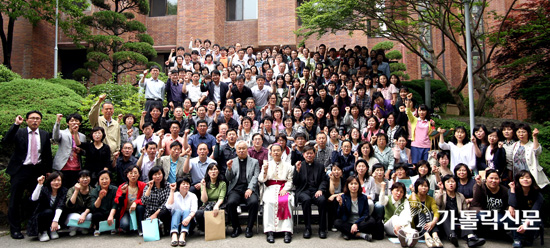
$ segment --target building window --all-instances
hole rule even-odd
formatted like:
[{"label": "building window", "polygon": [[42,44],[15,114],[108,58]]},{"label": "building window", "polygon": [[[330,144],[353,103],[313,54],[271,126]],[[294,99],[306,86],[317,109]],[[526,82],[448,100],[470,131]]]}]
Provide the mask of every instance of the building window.
[{"label": "building window", "polygon": [[179,0],[150,0],[150,10],[149,15],[152,17],[160,16],[177,15],[177,1]]},{"label": "building window", "polygon": [[[420,38],[421,38],[423,43],[427,45],[429,48],[433,49],[432,44],[432,35],[431,28],[428,24],[424,23],[423,23],[420,30],[421,33]],[[433,72],[430,66],[422,59],[421,60],[421,76],[423,77],[427,75],[433,77]],[[432,60],[431,55],[424,47],[421,47],[420,51],[423,55],[423,57],[429,60]]]},{"label": "building window", "polygon": [[243,20],[258,19],[258,0],[226,0],[226,6],[227,14],[226,12],[227,21],[238,21]]}]

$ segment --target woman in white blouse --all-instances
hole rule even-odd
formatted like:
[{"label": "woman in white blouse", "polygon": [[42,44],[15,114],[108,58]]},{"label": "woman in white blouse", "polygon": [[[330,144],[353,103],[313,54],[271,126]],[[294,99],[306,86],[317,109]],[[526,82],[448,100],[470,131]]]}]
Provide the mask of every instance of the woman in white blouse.
[{"label": "woman in white blouse", "polygon": [[[189,231],[190,225],[198,208],[198,200],[195,194],[189,191],[190,185],[190,177],[185,177],[183,178],[178,178],[176,182],[170,185],[170,194],[166,204],[166,208],[171,211],[172,216],[171,223],[171,229],[170,231],[172,238],[171,246],[186,246],[186,235]],[[178,192],[175,191],[179,188]],[[178,232],[179,234],[179,240],[178,237]]]}]

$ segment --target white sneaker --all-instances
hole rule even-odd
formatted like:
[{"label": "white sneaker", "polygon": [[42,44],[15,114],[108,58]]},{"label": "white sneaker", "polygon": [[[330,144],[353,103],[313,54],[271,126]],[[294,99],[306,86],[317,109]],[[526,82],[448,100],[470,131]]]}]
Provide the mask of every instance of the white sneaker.
[{"label": "white sneaker", "polygon": [[48,237],[48,233],[49,232],[45,231],[39,236],[39,241],[44,242],[49,241],[50,239],[49,235]]},{"label": "white sneaker", "polygon": [[83,235],[87,235],[89,233],[89,229],[87,228],[82,228],[84,229],[80,229],[80,230]]},{"label": "white sneaker", "polygon": [[55,232],[51,232],[50,235],[52,240],[60,238],[59,237],[59,236],[57,232],[58,231],[53,231]]},{"label": "white sneaker", "polygon": [[77,228],[75,227],[70,227],[69,230],[70,230],[69,235],[70,237],[74,237],[77,233]]}]

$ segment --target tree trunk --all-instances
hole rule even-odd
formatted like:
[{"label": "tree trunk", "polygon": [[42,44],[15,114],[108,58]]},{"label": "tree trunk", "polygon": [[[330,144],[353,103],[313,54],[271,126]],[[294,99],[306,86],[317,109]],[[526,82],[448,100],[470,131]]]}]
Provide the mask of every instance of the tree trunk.
[{"label": "tree trunk", "polygon": [[11,62],[11,55],[13,47],[13,35],[15,20],[17,19],[11,18],[9,18],[8,23],[8,30],[7,37],[5,32],[4,31],[3,20],[4,22],[2,15],[0,15],[0,22],[2,23],[0,29],[0,37],[2,42],[3,54],[3,63],[7,68],[12,69]]}]

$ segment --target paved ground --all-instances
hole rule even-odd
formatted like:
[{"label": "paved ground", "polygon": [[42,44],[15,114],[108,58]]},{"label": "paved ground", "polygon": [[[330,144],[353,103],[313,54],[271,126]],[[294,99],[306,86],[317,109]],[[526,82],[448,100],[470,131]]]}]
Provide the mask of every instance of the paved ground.
[{"label": "paved ground", "polygon": [[[283,236],[276,236],[276,240],[275,244],[270,244],[265,241],[265,235],[261,234],[255,234],[253,238],[247,239],[242,235],[237,238],[230,238],[231,227],[227,229],[227,238],[223,240],[211,241],[204,241],[204,237],[199,235],[192,236],[187,239],[187,247],[213,247],[217,248],[226,247],[252,247],[256,248],[265,247],[306,247],[310,248],[363,247],[401,248],[399,244],[393,244],[386,239],[369,243],[362,240],[353,240],[347,241],[341,238],[339,233],[329,232],[327,239],[323,240],[314,235],[311,239],[302,239],[303,227],[298,227],[290,245],[283,242]],[[91,234],[86,236],[78,235],[75,237],[69,237],[67,232],[62,233],[60,239],[47,242],[40,242],[35,238],[26,238],[22,240],[14,240],[8,235],[7,231],[0,231],[0,247],[41,247],[45,248],[49,247],[72,248],[99,247],[103,248],[120,247],[145,247],[149,248],[158,247],[170,247],[170,237],[162,237],[160,241],[152,242],[144,242],[142,238],[135,235],[117,235],[103,234],[99,237],[95,237]],[[511,247],[511,243],[506,241],[490,239],[484,248],[496,248]],[[540,239],[536,240],[534,247],[550,247],[550,233],[546,232],[544,246],[540,246]],[[444,240],[444,244],[446,248],[451,248],[455,246]],[[421,248],[425,248],[426,244],[420,243],[415,247]],[[468,247],[464,241],[460,241],[460,247]],[[312,233],[316,234],[318,230],[314,229]]]}]

